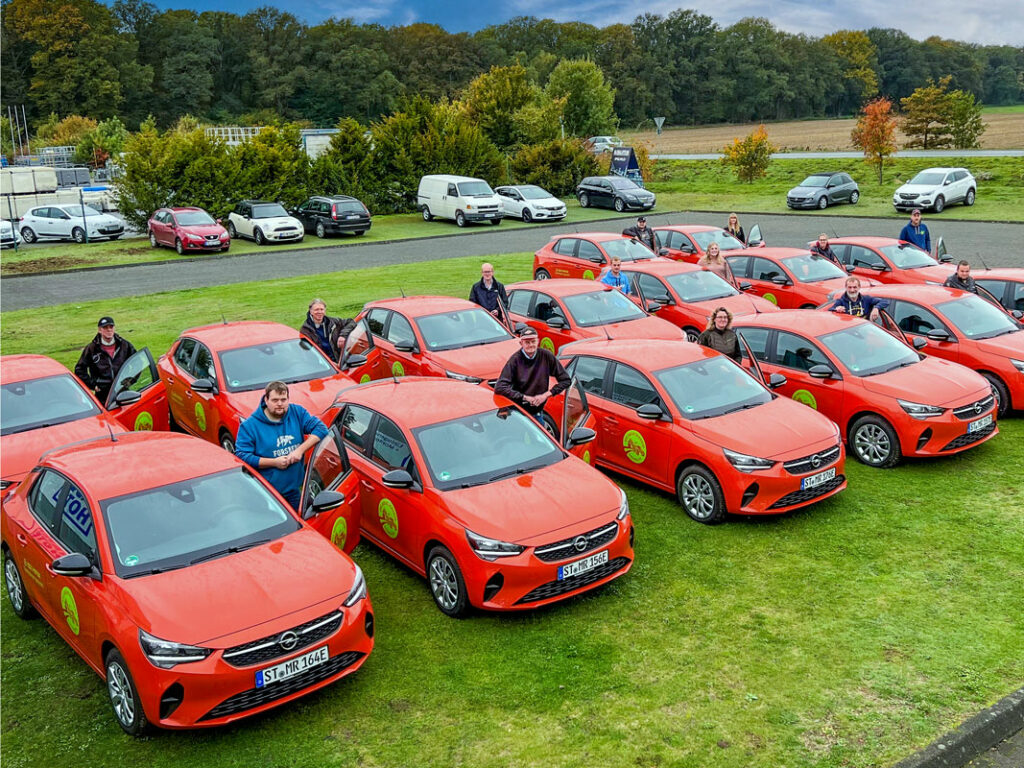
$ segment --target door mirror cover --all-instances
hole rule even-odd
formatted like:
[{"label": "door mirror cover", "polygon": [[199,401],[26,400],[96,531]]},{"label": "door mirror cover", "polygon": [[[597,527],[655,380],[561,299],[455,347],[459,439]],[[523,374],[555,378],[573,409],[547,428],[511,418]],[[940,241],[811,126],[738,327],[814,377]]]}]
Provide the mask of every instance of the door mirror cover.
[{"label": "door mirror cover", "polygon": [[201,378],[196,380],[192,383],[191,388],[194,392],[211,393],[216,393],[217,389],[215,382],[208,378]]},{"label": "door mirror cover", "polygon": [[833,372],[831,368],[826,365],[820,364],[811,367],[808,371],[808,373],[812,378],[821,379],[825,379],[832,378]]},{"label": "door mirror cover", "polygon": [[588,427],[576,427],[570,434],[568,440],[568,447],[573,447],[585,444],[596,440],[596,431]]},{"label": "door mirror cover", "polygon": [[125,390],[117,394],[114,401],[113,406],[118,407],[130,405],[139,402],[141,399],[141,393],[131,390]]},{"label": "door mirror cover", "polygon": [[742,291],[749,291],[752,287],[752,283],[745,281],[739,283],[739,289]]},{"label": "door mirror cover", "polygon": [[54,560],[51,565],[51,569],[57,575],[69,577],[78,577],[90,575],[94,567],[88,557],[80,553],[74,552],[63,556]]},{"label": "door mirror cover", "polygon": [[418,352],[417,346],[413,343],[405,342],[396,343],[395,347],[397,351],[405,353],[414,353]]},{"label": "door mirror cover", "polygon": [[661,310],[663,305],[657,301],[652,301],[647,303],[646,309],[649,313],[653,313]]},{"label": "door mirror cover", "polygon": [[927,338],[936,341],[947,341],[950,339],[948,332],[942,329],[933,329],[927,332]]},{"label": "door mirror cover", "polygon": [[856,270],[855,269],[854,265],[850,264],[844,266],[845,270],[848,274],[852,273]]},{"label": "door mirror cover", "polygon": [[412,476],[406,471],[401,469],[397,469],[388,472],[383,475],[382,480],[383,485],[388,488],[399,489],[407,489],[412,487],[414,483]]},{"label": "door mirror cover", "polygon": [[345,370],[363,365],[367,362],[367,356],[360,354],[351,354],[345,358],[341,366],[343,370]]},{"label": "door mirror cover", "polygon": [[918,336],[912,340],[912,345],[915,350],[920,350],[927,346],[927,340],[923,338]]},{"label": "door mirror cover", "polygon": [[664,412],[660,406],[652,403],[650,403],[639,406],[636,410],[637,415],[641,418],[651,420],[659,420],[664,416]]},{"label": "door mirror cover", "polygon": [[777,285],[784,286],[791,284],[790,280],[786,277],[782,275],[779,275],[772,278],[771,282]]},{"label": "door mirror cover", "polygon": [[768,385],[770,389],[776,389],[786,384],[788,380],[783,374],[777,373],[772,373],[769,377]]},{"label": "door mirror cover", "polygon": [[546,323],[550,328],[559,329],[563,329],[567,327],[566,321],[560,317],[552,317],[547,320]]},{"label": "door mirror cover", "polygon": [[306,510],[304,517],[307,518],[319,513],[335,509],[342,505],[346,499],[345,495],[339,492],[330,490],[323,490],[316,495]]}]

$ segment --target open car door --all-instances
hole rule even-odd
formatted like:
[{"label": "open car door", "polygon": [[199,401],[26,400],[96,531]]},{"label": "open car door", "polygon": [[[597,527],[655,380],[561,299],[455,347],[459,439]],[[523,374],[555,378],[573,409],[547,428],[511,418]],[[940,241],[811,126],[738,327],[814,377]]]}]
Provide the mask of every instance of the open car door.
[{"label": "open car door", "polygon": [[749,248],[765,246],[765,242],[762,236],[759,224],[755,224],[747,235],[747,240],[746,244]]},{"label": "open car door", "polygon": [[305,521],[344,552],[350,553],[360,541],[360,514],[359,481],[349,462],[336,422],[329,428],[328,435],[315,445],[307,463],[298,512]]},{"label": "open car door", "polygon": [[893,336],[901,341],[916,351],[926,346],[927,342],[923,337],[915,337],[912,341],[903,331],[887,311],[883,309],[879,309],[877,319],[872,322],[881,327]]},{"label": "open car door", "polygon": [[573,378],[564,394],[562,416],[560,428],[561,441],[565,450],[582,459],[589,464],[593,464],[591,449],[591,443],[596,439],[596,433],[592,426],[593,420],[585,394],[577,379]]},{"label": "open car door", "polygon": [[356,381],[361,383],[382,377],[380,371],[382,363],[382,359],[380,351],[375,345],[367,322],[365,318],[357,323],[355,328],[350,332],[342,349],[339,364],[341,370],[349,375]]},{"label": "open car door", "polygon": [[104,407],[125,429],[141,431],[156,430],[169,431],[169,417],[168,400],[165,386],[161,380],[154,360],[147,346],[128,358],[116,374]]},{"label": "open car door", "polygon": [[764,373],[752,351],[748,344],[740,333],[736,333],[737,338],[741,347],[742,356],[740,366],[757,381],[764,384],[767,388],[773,388],[769,378],[766,378]]}]

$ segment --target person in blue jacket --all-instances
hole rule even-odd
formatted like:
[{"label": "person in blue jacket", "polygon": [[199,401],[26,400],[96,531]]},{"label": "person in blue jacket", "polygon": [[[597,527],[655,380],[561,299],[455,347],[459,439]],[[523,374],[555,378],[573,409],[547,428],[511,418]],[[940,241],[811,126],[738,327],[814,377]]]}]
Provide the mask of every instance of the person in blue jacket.
[{"label": "person in blue jacket", "polygon": [[911,214],[910,222],[902,229],[898,239],[912,243],[926,252],[931,254],[931,243],[929,230],[921,221],[921,213],[920,209],[914,209]]},{"label": "person in blue jacket", "polygon": [[259,407],[241,423],[236,440],[235,455],[257,470],[288,502],[293,508],[298,509],[304,473],[303,457],[306,451],[328,434],[326,426],[300,405],[289,403],[288,386],[279,380],[268,384]]},{"label": "person in blue jacket", "polygon": [[860,279],[854,276],[849,276],[846,281],[845,292],[837,298],[829,308],[832,312],[844,313],[859,317],[867,317],[872,320],[877,320],[879,311],[888,307],[889,303],[888,299],[879,299],[860,293]]},{"label": "person in blue jacket", "polygon": [[631,292],[629,278],[621,274],[621,259],[618,257],[612,257],[609,270],[601,277],[600,282],[604,284],[620,290],[628,296]]}]

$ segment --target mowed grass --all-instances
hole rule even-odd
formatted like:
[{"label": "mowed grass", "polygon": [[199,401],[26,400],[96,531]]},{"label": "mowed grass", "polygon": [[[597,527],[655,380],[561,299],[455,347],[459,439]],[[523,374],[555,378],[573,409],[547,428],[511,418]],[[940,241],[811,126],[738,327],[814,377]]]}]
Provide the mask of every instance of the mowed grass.
[{"label": "mowed grass", "polygon": [[[112,718],[104,686],[43,621],[20,622],[5,603],[2,608],[3,764],[10,766],[62,765],[229,766],[674,766],[786,768],[862,767],[890,765],[1019,686],[1024,676],[1024,514],[1024,419],[1004,420],[999,437],[960,456],[875,471],[848,460],[849,490],[797,514],[776,518],[737,518],[712,529],[687,520],[671,497],[618,478],[629,494],[636,530],[636,563],[629,574],[601,590],[549,609],[514,615],[477,614],[464,621],[447,620],[435,607],[423,581],[365,543],[353,555],[367,575],[377,619],[377,646],[361,671],[339,684],[253,720],[215,731],[158,734],[142,741],[124,736]],[[100,314],[113,313],[123,334],[160,354],[185,326],[228,319],[272,319],[299,326],[310,296],[323,295],[332,314],[354,314],[366,300],[405,292],[461,295],[478,274],[479,258],[470,258],[156,295],[3,314],[3,353],[41,352],[73,364]],[[531,254],[489,256],[505,282],[529,277]]]}]

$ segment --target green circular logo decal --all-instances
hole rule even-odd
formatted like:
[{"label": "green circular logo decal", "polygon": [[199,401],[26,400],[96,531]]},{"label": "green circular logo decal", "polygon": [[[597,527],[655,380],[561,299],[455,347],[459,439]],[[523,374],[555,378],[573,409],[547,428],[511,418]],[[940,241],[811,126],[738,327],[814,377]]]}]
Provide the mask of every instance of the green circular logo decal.
[{"label": "green circular logo decal", "polygon": [[364,383],[371,381],[371,378],[369,374],[365,374],[361,377],[360,382],[361,384]]},{"label": "green circular logo decal", "polygon": [[589,270],[585,270],[582,276],[584,280],[585,279],[594,280],[595,276],[593,271],[588,269]]},{"label": "green circular logo decal", "polygon": [[588,450],[584,452],[583,457],[582,457],[585,462],[589,464],[591,463],[591,456],[589,450]]},{"label": "green circular logo decal", "polygon": [[65,586],[61,592],[61,605],[64,616],[67,623],[72,632],[77,636],[80,631],[79,615],[75,599],[69,587]]},{"label": "green circular logo decal", "polygon": [[392,372],[393,376],[398,377],[404,376],[405,372],[404,367],[402,363],[397,361],[392,364]]},{"label": "green circular logo decal", "polygon": [[645,461],[647,452],[646,443],[642,435],[637,430],[630,430],[625,433],[623,439],[623,447],[628,458],[633,462],[639,464]]},{"label": "green circular logo decal", "polygon": [[553,341],[550,337],[544,337],[540,343],[540,347],[549,351],[553,354],[555,353],[555,349]]},{"label": "green circular logo decal", "polygon": [[195,405],[195,416],[198,427],[200,431],[206,431],[207,425],[205,413],[203,406],[201,402],[197,402]]},{"label": "green circular logo decal", "polygon": [[801,389],[794,392],[792,396],[793,399],[806,405],[817,410],[817,404],[816,399],[812,393],[805,389]]},{"label": "green circular logo decal", "polygon": [[770,293],[766,293],[762,296],[765,300],[769,301],[777,306],[778,302],[774,294]]},{"label": "green circular logo decal", "polygon": [[398,536],[399,527],[396,509],[393,504],[389,499],[384,499],[380,501],[378,508],[378,515],[380,523],[385,534],[394,539]]},{"label": "green circular logo decal", "polygon": [[144,411],[139,413],[134,423],[133,429],[136,431],[152,431],[154,427],[154,423],[152,415],[148,412]]},{"label": "green circular logo decal", "polygon": [[331,543],[338,547],[339,549],[343,549],[347,538],[347,520],[343,517],[338,517],[334,523],[331,532],[330,539]]}]

